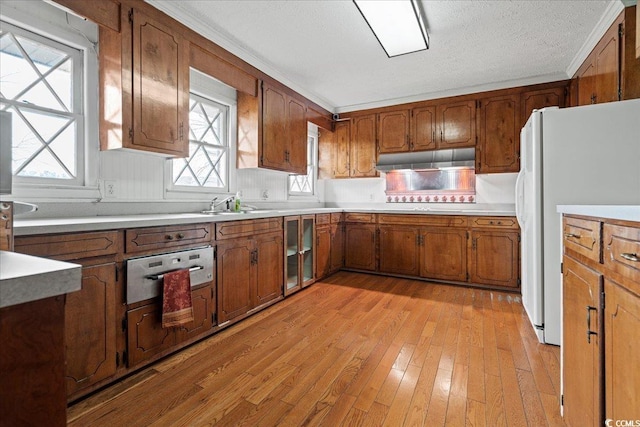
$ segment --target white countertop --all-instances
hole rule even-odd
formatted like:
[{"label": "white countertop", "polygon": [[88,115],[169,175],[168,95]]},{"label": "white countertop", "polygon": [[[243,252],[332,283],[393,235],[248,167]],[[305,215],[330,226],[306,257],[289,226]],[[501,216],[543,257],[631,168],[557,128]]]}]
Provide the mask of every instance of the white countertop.
[{"label": "white countertop", "polygon": [[335,212],[417,214],[499,216],[513,216],[516,212],[505,210],[489,210],[426,208],[406,210],[392,209],[352,209],[330,208],[314,208],[310,209],[292,209],[261,211],[254,213],[243,213],[219,215],[213,215],[197,213],[169,214],[154,214],[110,216],[76,217],[48,219],[15,219],[14,224],[14,235],[19,236],[40,234],[78,232],[156,226],[177,225],[210,222],[217,222],[274,217],[305,214],[330,213]]},{"label": "white countertop", "polygon": [[81,265],[58,261],[12,252],[0,251],[0,308],[73,292],[81,289]]},{"label": "white countertop", "polygon": [[640,205],[557,205],[557,211],[562,214],[568,214],[588,216],[602,218],[640,222]]},{"label": "white countertop", "polygon": [[389,209],[328,208],[261,210],[255,213],[242,213],[219,215],[213,215],[197,213],[165,214],[151,214],[83,217],[28,219],[14,219],[14,236],[20,236],[42,234],[94,231],[142,227],[190,224],[208,222],[217,222],[274,217],[305,214],[329,213],[334,212],[415,214],[442,215],[504,216],[514,216],[515,212],[510,210],[462,209],[437,207],[439,208]]}]

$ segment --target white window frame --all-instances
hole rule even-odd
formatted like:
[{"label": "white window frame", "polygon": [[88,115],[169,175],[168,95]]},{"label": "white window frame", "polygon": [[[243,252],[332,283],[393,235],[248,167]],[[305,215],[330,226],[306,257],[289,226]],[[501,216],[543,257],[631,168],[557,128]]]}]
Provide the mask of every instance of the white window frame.
[{"label": "white window frame", "polygon": [[83,112],[82,119],[77,119],[76,138],[76,179],[72,180],[14,176],[12,197],[23,197],[35,200],[84,199],[98,199],[100,195],[98,184],[98,164],[99,142],[98,119],[98,72],[97,41],[97,24],[86,21],[42,1],[4,1],[0,13],[0,19],[21,31],[30,32],[27,37],[46,44],[46,38],[79,51],[80,59],[76,65],[81,68],[82,80],[74,85],[73,90],[81,94],[79,99],[74,97],[74,111],[78,101]]},{"label": "white window frame", "polygon": [[237,118],[237,104],[236,91],[223,83],[195,69],[190,69],[190,93],[202,98],[227,107],[227,117],[224,125],[227,135],[227,170],[226,187],[220,188],[174,185],[173,180],[173,170],[174,164],[173,159],[168,159],[165,163],[165,199],[183,199],[200,200],[204,197],[213,197],[220,194],[227,194],[235,192],[236,184],[236,140]]},{"label": "white window frame", "polygon": [[[307,165],[307,175],[311,177],[310,182],[312,188],[312,192],[302,192],[292,191],[292,177],[297,176],[291,173],[287,178],[287,193],[289,199],[295,199],[299,200],[304,199],[308,199],[317,200],[317,177],[318,155],[318,130],[317,126],[311,123],[308,123],[307,142],[308,140],[308,157],[312,163]],[[312,154],[309,156],[309,152]]]}]

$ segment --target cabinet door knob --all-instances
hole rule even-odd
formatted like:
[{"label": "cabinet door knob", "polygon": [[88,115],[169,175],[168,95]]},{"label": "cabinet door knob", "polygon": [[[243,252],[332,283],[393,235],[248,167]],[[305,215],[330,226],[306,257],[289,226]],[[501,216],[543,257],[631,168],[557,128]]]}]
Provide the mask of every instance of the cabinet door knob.
[{"label": "cabinet door knob", "polygon": [[184,238],[186,236],[182,233],[178,233],[176,236],[179,240]]},{"label": "cabinet door knob", "polygon": [[591,311],[596,311],[597,309],[596,307],[590,306],[586,306],[587,314],[586,318],[587,324],[587,339],[588,343],[591,343],[591,336],[593,335],[597,335],[597,332],[591,331],[590,327],[591,321]]},{"label": "cabinet door knob", "polygon": [[168,234],[168,235],[165,236],[165,239],[168,240],[173,240],[174,238],[173,236]]}]

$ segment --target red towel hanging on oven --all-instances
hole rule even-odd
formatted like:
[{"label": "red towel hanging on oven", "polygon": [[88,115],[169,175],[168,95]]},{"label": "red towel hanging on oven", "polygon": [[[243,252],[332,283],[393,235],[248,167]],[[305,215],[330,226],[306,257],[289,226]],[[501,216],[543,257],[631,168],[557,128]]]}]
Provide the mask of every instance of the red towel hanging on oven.
[{"label": "red towel hanging on oven", "polygon": [[190,274],[188,269],[183,269],[163,274],[163,295],[162,318],[162,328],[182,325],[193,321],[194,318],[191,295]]}]

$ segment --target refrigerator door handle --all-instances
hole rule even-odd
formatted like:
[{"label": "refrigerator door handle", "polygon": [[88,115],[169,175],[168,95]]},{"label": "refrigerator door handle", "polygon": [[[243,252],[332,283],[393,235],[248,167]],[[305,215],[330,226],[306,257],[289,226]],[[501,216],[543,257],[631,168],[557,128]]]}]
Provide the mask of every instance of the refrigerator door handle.
[{"label": "refrigerator door handle", "polygon": [[524,220],[522,216],[522,206],[521,206],[524,201],[524,171],[521,170],[517,176],[515,188],[515,208],[516,218],[521,228],[524,227]]}]

